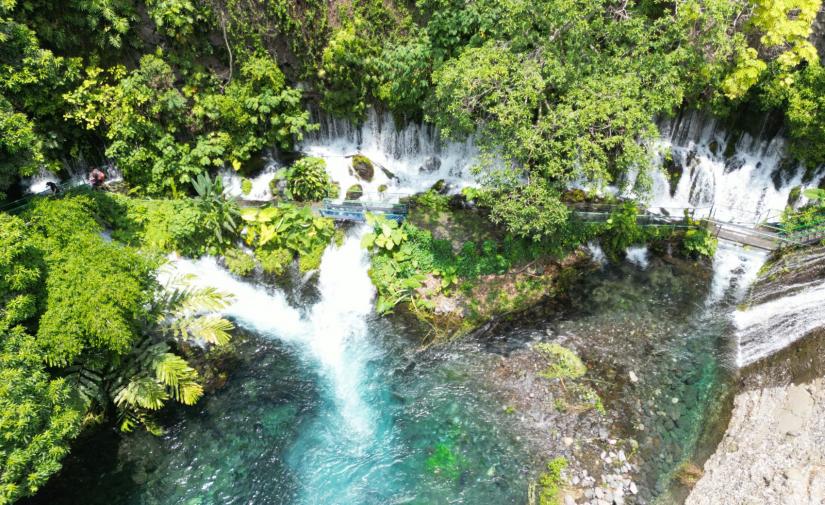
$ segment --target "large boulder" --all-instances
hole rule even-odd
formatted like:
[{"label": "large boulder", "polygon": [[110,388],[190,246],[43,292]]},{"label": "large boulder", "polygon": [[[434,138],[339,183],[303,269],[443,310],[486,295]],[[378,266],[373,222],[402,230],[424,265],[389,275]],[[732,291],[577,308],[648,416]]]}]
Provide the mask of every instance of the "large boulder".
[{"label": "large boulder", "polygon": [[375,172],[373,163],[365,156],[359,154],[352,157],[351,166],[352,173],[358,178],[367,182],[371,182],[374,176],[374,172]]},{"label": "large boulder", "polygon": [[348,200],[359,200],[363,195],[363,189],[360,184],[356,184],[351,186],[347,189],[345,199]]}]

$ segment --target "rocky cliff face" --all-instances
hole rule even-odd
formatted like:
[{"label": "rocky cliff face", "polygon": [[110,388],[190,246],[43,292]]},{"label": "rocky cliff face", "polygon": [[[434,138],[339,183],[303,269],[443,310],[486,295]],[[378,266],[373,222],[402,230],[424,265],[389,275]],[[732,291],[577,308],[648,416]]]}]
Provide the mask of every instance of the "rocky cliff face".
[{"label": "rocky cliff face", "polygon": [[[825,325],[821,325],[779,352],[742,370],[739,392],[736,396],[729,426],[714,455],[705,463],[703,476],[698,482],[687,500],[687,505],[736,505],[765,504],[790,505],[825,504],[825,452],[821,451],[825,437]],[[781,299],[783,283],[792,294],[796,287],[825,277],[825,271],[811,266],[820,262],[805,260],[822,257],[820,248],[797,253],[774,263],[754,286],[750,299],[757,306],[766,299]],[[825,311],[825,299],[817,309]],[[799,268],[789,268],[790,265],[806,265]]]}]

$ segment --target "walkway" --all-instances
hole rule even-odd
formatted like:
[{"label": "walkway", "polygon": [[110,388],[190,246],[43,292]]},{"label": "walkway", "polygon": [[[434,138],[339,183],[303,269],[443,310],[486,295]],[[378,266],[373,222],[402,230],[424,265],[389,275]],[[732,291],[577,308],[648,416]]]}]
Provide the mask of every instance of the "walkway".
[{"label": "walkway", "polygon": [[323,216],[339,221],[366,222],[366,213],[379,214],[385,217],[399,222],[404,220],[408,213],[408,205],[399,203],[377,202],[354,200],[356,201],[347,200],[340,202],[336,202],[332,200],[324,200],[321,207],[319,207],[319,213]]},{"label": "walkway", "polygon": [[[710,228],[716,237],[743,245],[771,251],[785,246],[810,244],[825,239],[825,222],[817,228],[787,234],[780,226],[767,222],[772,218],[777,220],[779,213],[772,212],[762,215],[754,215],[748,222],[727,220],[715,216],[722,214],[732,215],[743,213],[735,209],[715,208],[671,208],[657,207],[638,213],[637,222],[643,226],[659,226],[686,227],[697,226],[691,223],[699,223]],[[602,222],[608,219],[611,213],[621,207],[613,204],[574,204],[572,209],[574,216],[589,222]]]}]

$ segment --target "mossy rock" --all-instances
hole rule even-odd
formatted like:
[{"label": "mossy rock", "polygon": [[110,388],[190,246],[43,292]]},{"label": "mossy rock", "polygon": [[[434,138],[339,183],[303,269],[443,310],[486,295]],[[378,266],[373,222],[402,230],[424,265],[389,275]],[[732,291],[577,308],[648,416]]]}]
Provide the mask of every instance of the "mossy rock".
[{"label": "mossy rock", "polygon": [[431,190],[437,192],[435,193],[444,194],[447,190],[447,184],[445,180],[443,179],[439,179],[431,188]]},{"label": "mossy rock", "polygon": [[247,178],[243,178],[241,181],[241,190],[243,195],[249,195],[252,189],[252,182],[251,180]]},{"label": "mossy rock", "polygon": [[233,273],[239,276],[244,277],[250,274],[255,269],[256,263],[254,258],[249,254],[240,249],[234,248],[227,251],[224,256],[224,261],[228,269]]},{"label": "mossy rock", "polygon": [[571,350],[555,343],[540,343],[535,346],[536,350],[548,359],[549,363],[547,368],[539,374],[544,378],[553,379],[559,378],[562,379],[568,378],[573,379],[581,377],[587,372],[587,368],[579,357]]},{"label": "mossy rock", "polygon": [[351,186],[347,189],[345,199],[348,200],[359,200],[364,194],[362,186],[360,184],[356,184]]},{"label": "mossy rock", "polygon": [[787,205],[794,206],[798,202],[801,195],[801,186],[797,186],[792,188],[789,194]]},{"label": "mossy rock", "polygon": [[383,185],[379,185],[377,189],[379,193],[384,193],[387,191],[388,187],[386,184],[381,184]]},{"label": "mossy rock", "polygon": [[261,264],[262,269],[267,273],[276,275],[280,275],[284,273],[287,267],[293,261],[293,253],[286,249],[276,249],[274,250],[258,249],[255,253]]},{"label": "mossy rock", "polygon": [[367,157],[359,154],[352,157],[352,169],[355,175],[360,179],[367,182],[371,182],[374,176],[374,165]]},{"label": "mossy rock", "polygon": [[400,181],[400,178],[394,174],[394,173],[387,169],[383,167],[381,167],[381,169],[384,174],[389,180],[394,181]]}]

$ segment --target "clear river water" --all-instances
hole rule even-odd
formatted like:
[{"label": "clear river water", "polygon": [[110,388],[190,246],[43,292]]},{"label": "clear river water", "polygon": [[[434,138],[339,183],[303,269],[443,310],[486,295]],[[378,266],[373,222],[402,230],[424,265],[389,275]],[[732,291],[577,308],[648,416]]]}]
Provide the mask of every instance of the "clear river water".
[{"label": "clear river water", "polygon": [[[173,259],[170,273],[192,274],[196,282],[216,287],[235,297],[225,314],[237,324],[237,353],[224,386],[209,394],[195,407],[170,409],[162,420],[169,431],[161,438],[138,432],[124,437],[106,429],[80,441],[58,476],[29,504],[138,505],[286,504],[305,505],[434,504],[526,504],[529,483],[537,477],[539,462],[548,459],[526,436],[518,416],[511,414],[489,370],[514,351],[538,341],[556,341],[576,349],[591,369],[608,411],[616,412],[616,431],[639,442],[639,502],[678,503],[684,496],[673,477],[680,463],[706,457],[724,424],[727,395],[743,353],[750,358],[775,352],[776,345],[759,334],[739,342],[736,325],[749,316],[734,313],[767,254],[722,243],[710,269],[655,259],[645,248],[631,248],[624,263],[602,265],[583,277],[564,304],[537,308],[518,321],[464,341],[421,349],[420,344],[425,327],[403,316],[377,317],[372,310],[374,291],[367,274],[368,260],[359,246],[360,227],[349,228],[344,245],[327,249],[319,272],[303,277],[292,271],[288,282],[244,281],[233,277],[213,259]],[[765,213],[786,201],[791,187],[802,183],[800,174],[776,185],[767,162],[779,163],[774,140],[739,139],[742,164],[729,168],[716,151],[725,147],[715,126],[688,117],[688,125],[671,124],[666,136],[684,172],[673,192],[661,175],[654,178],[653,206],[719,206],[745,219],[751,212]],[[441,178],[456,186],[471,180],[467,173],[474,155],[472,143],[442,144],[435,133],[417,125],[396,130],[389,119],[373,114],[361,129],[331,121],[303,149],[326,159],[334,179],[349,183],[346,156],[360,150],[389,169],[364,188],[368,196],[384,183],[399,191],[420,191]],[[267,199],[274,164],[254,182],[250,199]],[[240,184],[227,173],[230,189]],[[591,245],[595,258],[600,258],[597,244]]]}]

